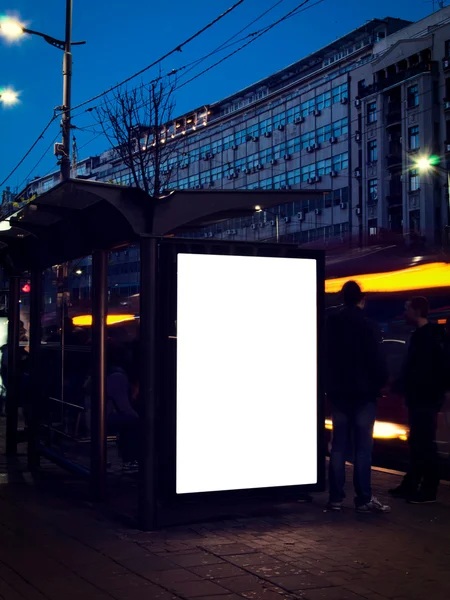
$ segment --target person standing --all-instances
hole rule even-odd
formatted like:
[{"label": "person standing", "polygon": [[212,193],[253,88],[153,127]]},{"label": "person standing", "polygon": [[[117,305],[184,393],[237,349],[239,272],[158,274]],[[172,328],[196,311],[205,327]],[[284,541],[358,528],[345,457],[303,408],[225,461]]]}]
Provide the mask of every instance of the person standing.
[{"label": "person standing", "polygon": [[405,304],[405,316],[407,321],[417,327],[411,337],[408,351],[401,378],[393,386],[394,391],[404,394],[408,410],[410,431],[409,437],[410,459],[410,468],[399,486],[388,491],[394,497],[403,498],[412,503],[419,504],[435,502],[440,479],[439,470],[439,461],[436,444],[437,417],[443,403],[446,386],[447,373],[443,331],[439,325],[430,323],[428,319],[429,306],[426,297],[414,297]]},{"label": "person standing", "polygon": [[371,482],[371,471],[373,440],[373,431],[375,420],[377,398],[388,377],[385,363],[375,328],[363,313],[365,298],[358,284],[349,280],[342,288],[344,307],[340,312],[329,317],[326,328],[327,356],[327,394],[332,410],[333,433],[329,472],[329,483],[330,489],[329,508],[336,511],[340,510],[345,496],[345,463],[347,446],[349,438],[353,438],[355,451],[354,465],[355,509],[362,513],[376,512],[387,513],[391,508],[372,495]]}]

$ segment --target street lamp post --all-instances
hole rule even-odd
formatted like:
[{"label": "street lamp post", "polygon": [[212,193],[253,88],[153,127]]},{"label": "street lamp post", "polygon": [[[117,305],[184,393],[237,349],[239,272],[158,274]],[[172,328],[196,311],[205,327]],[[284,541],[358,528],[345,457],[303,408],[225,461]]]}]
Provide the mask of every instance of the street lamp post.
[{"label": "street lamp post", "polygon": [[72,0],[66,0],[66,13],[65,36],[64,47],[63,70],[63,92],[62,134],[61,163],[61,180],[64,181],[70,178],[71,161],[70,160],[70,141],[71,119],[71,94],[72,72],[72,55],[71,51],[72,39]]},{"label": "street lamp post", "polygon": [[66,11],[65,34],[64,40],[59,40],[41,32],[35,31],[24,27],[21,23],[14,19],[7,19],[0,22],[0,33],[10,40],[19,38],[23,34],[35,35],[44,39],[48,44],[61,50],[64,52],[63,65],[63,104],[55,109],[62,111],[62,119],[61,123],[62,133],[62,143],[56,143],[54,151],[55,155],[59,159],[62,181],[69,179],[71,167],[70,154],[71,110],[72,57],[71,49],[73,45],[81,45],[86,43],[84,41],[78,42],[72,42],[72,22],[73,0],[66,0]]},{"label": "street lamp post", "polygon": [[263,209],[260,205],[256,205],[254,208],[256,213],[266,212],[264,213],[270,214],[275,217],[276,237],[276,242],[279,243],[279,216],[278,214],[266,209]]}]

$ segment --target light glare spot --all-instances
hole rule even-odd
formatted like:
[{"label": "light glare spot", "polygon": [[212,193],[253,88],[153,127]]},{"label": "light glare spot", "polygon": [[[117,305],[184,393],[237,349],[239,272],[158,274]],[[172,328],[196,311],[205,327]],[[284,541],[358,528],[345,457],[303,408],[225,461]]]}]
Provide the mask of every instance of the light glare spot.
[{"label": "light glare spot", "polygon": [[24,28],[26,28],[25,24],[23,23],[17,18],[13,16],[3,15],[5,16],[0,16],[0,35],[4,38],[9,42],[15,42],[20,40],[24,34]]},{"label": "light glare spot", "polygon": [[12,106],[20,102],[19,97],[19,92],[16,91],[10,88],[6,88],[4,89],[0,89],[0,102],[5,106]]}]

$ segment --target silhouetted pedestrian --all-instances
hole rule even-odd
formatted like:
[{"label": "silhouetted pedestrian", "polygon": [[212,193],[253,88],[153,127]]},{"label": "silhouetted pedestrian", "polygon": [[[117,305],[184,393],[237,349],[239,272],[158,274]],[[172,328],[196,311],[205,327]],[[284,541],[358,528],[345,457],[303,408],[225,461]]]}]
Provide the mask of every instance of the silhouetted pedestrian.
[{"label": "silhouetted pedestrian", "polygon": [[446,387],[447,371],[443,332],[441,327],[428,321],[429,304],[425,297],[414,297],[405,305],[405,316],[408,322],[415,325],[416,329],[411,337],[407,355],[401,378],[394,385],[394,390],[403,394],[408,408],[410,431],[409,437],[410,457],[410,467],[399,487],[388,490],[392,496],[402,498],[417,504],[435,502],[440,479],[439,470],[439,461],[436,444],[437,416],[442,406]]},{"label": "silhouetted pedestrian", "polygon": [[372,495],[371,482],[371,469],[374,425],[376,412],[376,401],[380,391],[387,381],[387,372],[384,360],[374,327],[365,317],[363,311],[365,300],[360,288],[356,282],[348,281],[343,288],[344,308],[338,313],[330,316],[327,323],[327,393],[332,409],[333,434],[329,473],[330,496],[329,507],[333,510],[340,510],[344,499],[345,469],[346,453],[349,437],[353,437],[354,449],[354,469],[355,507],[358,512],[389,512],[390,508]]}]

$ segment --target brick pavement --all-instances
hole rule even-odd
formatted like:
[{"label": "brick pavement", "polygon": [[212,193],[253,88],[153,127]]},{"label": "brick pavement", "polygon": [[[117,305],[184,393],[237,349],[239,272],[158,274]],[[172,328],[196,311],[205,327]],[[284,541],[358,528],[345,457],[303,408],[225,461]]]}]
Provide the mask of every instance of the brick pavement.
[{"label": "brick pavement", "polygon": [[[439,505],[411,506],[394,500],[391,515],[357,515],[348,502],[348,509],[340,515],[325,511],[326,495],[318,495],[312,505],[288,505],[280,507],[269,516],[255,516],[147,533],[125,528],[108,519],[91,505],[51,494],[46,487],[33,482],[31,476],[23,470],[21,459],[12,463],[1,457],[0,465],[0,598],[6,600],[136,600],[157,599],[279,600],[283,599],[324,600],[421,600],[425,599],[442,600],[450,598],[449,566],[450,562],[450,488],[442,488]],[[374,472],[375,490],[385,489],[399,480],[394,476]]]}]

